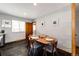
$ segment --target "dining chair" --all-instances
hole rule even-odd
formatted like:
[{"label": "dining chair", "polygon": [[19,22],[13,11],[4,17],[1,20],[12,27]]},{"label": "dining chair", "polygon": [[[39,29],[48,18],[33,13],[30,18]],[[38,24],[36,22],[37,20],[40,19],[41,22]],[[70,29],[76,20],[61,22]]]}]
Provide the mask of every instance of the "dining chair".
[{"label": "dining chair", "polygon": [[36,51],[35,40],[34,40],[31,38],[32,34],[29,34],[28,37],[28,55],[30,55],[34,56],[36,52],[34,51]]},{"label": "dining chair", "polygon": [[27,54],[29,55],[30,50],[31,46],[31,41],[29,40],[31,40],[30,36],[32,35],[30,34],[26,34],[26,38],[27,48]]},{"label": "dining chair", "polygon": [[[36,40],[37,39],[33,39],[31,36],[31,35],[29,35],[30,47],[30,54],[28,54],[32,56],[36,56],[40,55],[39,51],[43,48],[42,47]],[[34,35],[32,35],[32,36],[33,36]]]},{"label": "dining chair", "polygon": [[56,55],[54,54],[59,55],[57,49],[58,41],[55,41],[54,45],[53,43],[54,48],[53,51],[53,55]]},{"label": "dining chair", "polygon": [[57,46],[58,42],[56,40],[55,42],[51,42],[43,48],[44,52],[43,55],[47,56],[47,52],[51,53],[54,57],[55,53],[58,54],[57,50]]},{"label": "dining chair", "polygon": [[1,49],[0,51],[0,57],[1,55]]},{"label": "dining chair", "polygon": [[47,52],[52,53],[53,53],[53,45],[49,44],[48,45],[44,45],[43,49],[44,51],[43,52],[43,56],[47,56]]}]

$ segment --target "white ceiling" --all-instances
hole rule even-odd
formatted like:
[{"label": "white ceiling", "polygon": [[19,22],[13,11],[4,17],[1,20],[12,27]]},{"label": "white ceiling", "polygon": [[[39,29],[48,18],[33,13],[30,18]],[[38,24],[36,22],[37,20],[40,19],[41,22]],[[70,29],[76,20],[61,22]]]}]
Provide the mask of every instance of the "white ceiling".
[{"label": "white ceiling", "polygon": [[45,15],[49,13],[54,12],[54,11],[64,7],[68,4],[64,3],[37,3],[36,7],[35,5],[34,7],[33,3],[0,3],[0,12],[2,12],[12,15],[20,17],[29,18],[27,19],[32,19]]}]

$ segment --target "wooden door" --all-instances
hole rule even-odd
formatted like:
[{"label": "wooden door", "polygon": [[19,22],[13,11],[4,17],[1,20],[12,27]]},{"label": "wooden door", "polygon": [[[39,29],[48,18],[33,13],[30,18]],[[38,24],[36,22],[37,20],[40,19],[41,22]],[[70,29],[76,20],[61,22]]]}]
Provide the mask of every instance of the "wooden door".
[{"label": "wooden door", "polygon": [[31,33],[32,35],[33,31],[33,23],[26,23],[26,34],[30,34]]}]

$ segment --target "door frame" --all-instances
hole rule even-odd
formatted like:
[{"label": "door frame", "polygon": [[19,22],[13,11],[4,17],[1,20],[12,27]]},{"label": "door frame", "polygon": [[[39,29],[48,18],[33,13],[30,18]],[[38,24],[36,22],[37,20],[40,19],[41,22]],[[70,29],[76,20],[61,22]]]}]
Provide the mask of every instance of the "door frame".
[{"label": "door frame", "polygon": [[71,6],[72,6],[71,12],[72,10],[72,56],[76,56],[76,4],[74,3],[73,2]]}]

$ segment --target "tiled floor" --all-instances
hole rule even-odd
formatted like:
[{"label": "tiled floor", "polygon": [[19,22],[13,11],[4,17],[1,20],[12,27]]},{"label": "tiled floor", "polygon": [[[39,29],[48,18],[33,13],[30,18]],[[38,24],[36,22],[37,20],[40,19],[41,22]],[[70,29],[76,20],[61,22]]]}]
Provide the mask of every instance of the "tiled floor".
[{"label": "tiled floor", "polygon": [[5,47],[1,48],[1,55],[4,56],[27,56],[27,53],[26,42],[24,41],[16,43],[14,43],[9,45],[5,45]]},{"label": "tiled floor", "polygon": [[[1,48],[0,47],[1,52],[1,56],[27,56],[27,50],[26,45],[26,41],[22,41],[20,42],[8,44]],[[58,56],[67,56],[64,54],[60,52],[62,51],[58,51]],[[49,56],[52,54],[48,53]],[[55,56],[57,56],[56,54]],[[41,53],[41,55],[42,55],[42,54]]]},{"label": "tiled floor", "polygon": [[77,47],[77,56],[79,56],[79,47]]}]

